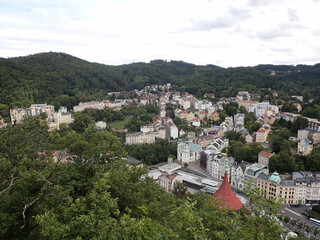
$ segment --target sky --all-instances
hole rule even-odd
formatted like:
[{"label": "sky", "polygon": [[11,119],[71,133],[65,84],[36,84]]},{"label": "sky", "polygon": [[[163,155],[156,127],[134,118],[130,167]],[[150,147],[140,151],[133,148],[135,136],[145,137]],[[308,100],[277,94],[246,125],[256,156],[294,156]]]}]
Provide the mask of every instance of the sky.
[{"label": "sky", "polygon": [[222,67],[253,66],[260,64],[314,64],[320,62],[320,0],[0,0],[0,57],[4,58],[28,55],[43,52],[63,52],[89,61],[112,65],[118,65],[136,62],[148,62],[155,59],[172,60],[179,60],[199,65],[214,64]]}]

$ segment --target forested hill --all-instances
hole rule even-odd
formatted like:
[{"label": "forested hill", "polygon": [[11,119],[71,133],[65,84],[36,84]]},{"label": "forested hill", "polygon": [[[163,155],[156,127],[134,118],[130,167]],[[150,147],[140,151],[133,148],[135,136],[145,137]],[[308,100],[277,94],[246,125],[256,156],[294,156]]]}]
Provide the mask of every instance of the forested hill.
[{"label": "forested hill", "polygon": [[[111,66],[88,62],[66,54],[49,52],[22,57],[4,59],[0,57],[0,102],[2,108],[17,107],[26,107],[33,103],[46,103],[71,106],[81,101],[104,98],[107,91],[117,91],[139,89],[148,84],[164,83],[169,82],[177,86],[181,90],[200,96],[207,92],[213,93],[217,96],[233,96],[240,90],[264,93],[264,89],[271,88],[277,90],[283,95],[303,95],[307,98],[316,97],[320,92],[320,65],[309,66],[303,65],[292,66],[282,65],[278,66],[272,65],[259,65],[255,67],[222,68],[213,65],[199,66],[178,61],[168,61],[157,60],[146,63],[136,63],[118,66]],[[270,75],[271,71],[275,71],[275,76]]]}]

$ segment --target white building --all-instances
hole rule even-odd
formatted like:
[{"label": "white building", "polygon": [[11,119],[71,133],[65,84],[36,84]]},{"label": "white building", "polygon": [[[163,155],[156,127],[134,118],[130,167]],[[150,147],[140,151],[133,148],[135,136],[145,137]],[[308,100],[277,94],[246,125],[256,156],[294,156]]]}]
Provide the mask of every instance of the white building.
[{"label": "white building", "polygon": [[76,106],[73,107],[73,111],[76,112],[82,111],[88,108],[98,109],[101,110],[105,108],[105,103],[103,102],[96,101],[93,101],[89,102],[81,102]]},{"label": "white building", "polygon": [[164,127],[162,125],[158,130],[158,134],[159,135],[155,136],[161,139],[165,139],[166,137],[166,131]]},{"label": "white building", "polygon": [[238,114],[234,115],[234,126],[243,126],[245,121],[245,114]]},{"label": "white building", "polygon": [[302,130],[298,130],[298,140],[303,140],[308,139],[306,140],[312,139],[314,144],[316,144],[320,143],[320,132],[318,131],[317,131],[310,129],[306,129]]},{"label": "white building", "polygon": [[148,132],[146,133],[142,132],[138,132],[136,133],[126,134],[126,144],[128,145],[145,144],[151,144],[155,142],[155,132]]},{"label": "white building", "polygon": [[225,138],[215,138],[206,148],[206,150],[211,150],[216,153],[221,153],[223,149],[228,147],[229,145],[229,140]]},{"label": "white building", "polygon": [[54,107],[53,105],[41,104],[33,104],[26,110],[28,111],[28,115],[32,116],[39,115],[42,113],[46,113],[49,120],[50,119],[51,119],[54,113]]},{"label": "white building", "polygon": [[158,178],[158,184],[168,192],[172,192],[174,188],[175,183],[179,182],[182,183],[183,179],[182,180],[182,176],[177,173],[167,174],[169,173],[163,172]]},{"label": "white building", "polygon": [[195,105],[194,108],[199,110],[200,111],[204,111],[209,109],[212,108],[212,103],[210,101],[204,100],[198,100],[200,101],[195,101]]},{"label": "white building", "polygon": [[180,99],[179,100],[179,105],[184,109],[189,109],[191,105],[190,99],[189,101],[187,98],[182,98]]},{"label": "white building", "polygon": [[153,124],[148,124],[144,125],[141,125],[140,127],[140,131],[145,133],[150,132],[154,132],[155,129],[154,128]]},{"label": "white building", "polygon": [[71,113],[67,112],[55,112],[53,115],[54,124],[55,123],[59,125],[62,124],[69,124],[73,122],[75,120],[72,117]]},{"label": "white building", "polygon": [[46,113],[47,117],[47,121],[53,121],[54,107],[53,105],[41,104],[32,104],[29,108],[23,109],[22,108],[10,109],[10,111],[11,123],[14,124],[15,122],[19,123],[23,121],[23,119],[27,116],[32,116],[39,115],[42,113]]},{"label": "white building", "polygon": [[222,180],[226,170],[228,174],[228,176],[231,176],[231,167],[234,163],[235,162],[233,158],[231,157],[227,157],[223,155],[219,154],[214,154],[216,155],[209,154],[211,155],[208,155],[206,172],[211,176],[219,180]]},{"label": "white building", "polygon": [[236,97],[237,98],[240,100],[246,100],[246,101],[251,99],[250,93],[246,91],[239,91]]},{"label": "white building", "polygon": [[305,130],[300,129],[302,130],[298,130],[298,137],[297,135],[298,140],[303,140],[308,139],[309,135],[309,131],[304,129]]},{"label": "white building", "polygon": [[233,165],[232,168],[231,176],[231,180],[230,182],[231,186],[235,187],[239,189],[243,189],[245,186],[245,171],[250,165],[250,163],[245,161],[242,161],[242,162],[236,165]]},{"label": "white building", "polygon": [[266,174],[266,172],[268,172],[267,166],[257,163],[253,163],[255,164],[252,164],[245,169],[245,171],[244,176],[245,174],[245,179],[243,179],[247,182],[250,182],[252,188],[256,188],[257,184],[257,180],[258,176],[262,173]]},{"label": "white building", "polygon": [[298,143],[297,152],[298,154],[307,155],[311,153],[313,149],[313,142],[307,139],[303,139],[305,140],[300,140]]},{"label": "white building", "polygon": [[253,112],[256,118],[258,118],[266,114],[268,110],[272,111],[273,114],[277,114],[279,113],[279,109],[278,106],[274,105],[270,105],[268,101],[266,101],[256,104],[251,104],[249,108],[249,112]]},{"label": "white building", "polygon": [[163,172],[167,172],[165,173],[171,174],[175,171],[176,171],[181,168],[181,165],[180,165],[176,163],[174,163],[172,158],[168,158],[168,163],[159,167],[159,171],[160,170]]},{"label": "white building", "polygon": [[200,159],[200,154],[202,150],[202,148],[200,145],[192,143],[192,140],[187,140],[183,141],[180,139],[178,140],[177,149],[177,160],[183,162],[183,163],[187,163],[194,162]]},{"label": "white building", "polygon": [[102,121],[99,121],[95,123],[95,126],[100,130],[105,130],[107,126],[106,122]]},{"label": "white building", "polygon": [[23,120],[27,115],[27,111],[25,109],[21,108],[16,108],[14,109],[10,109],[10,115],[11,123],[14,124],[15,122],[18,123],[22,122]]},{"label": "white building", "polygon": [[222,129],[223,133],[227,132],[225,131],[229,131],[233,130],[233,121],[232,117],[226,117],[224,121],[220,124],[220,126]]},{"label": "white building", "polygon": [[164,120],[164,124],[166,131],[166,136],[167,138],[171,138],[175,139],[179,137],[179,131],[177,127],[174,123],[172,119],[170,118],[165,118]]},{"label": "white building", "polygon": [[194,118],[192,122],[192,125],[196,127],[200,127],[201,123],[199,118]]},{"label": "white building", "polygon": [[160,118],[162,118],[166,117],[166,113],[165,109],[161,109],[160,112]]}]

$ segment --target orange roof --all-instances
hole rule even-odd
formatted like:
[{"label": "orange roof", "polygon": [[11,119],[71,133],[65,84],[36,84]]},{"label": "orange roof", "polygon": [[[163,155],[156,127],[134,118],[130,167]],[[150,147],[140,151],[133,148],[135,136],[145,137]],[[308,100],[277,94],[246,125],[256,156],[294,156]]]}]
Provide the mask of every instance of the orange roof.
[{"label": "orange roof", "polygon": [[273,155],[273,153],[268,152],[264,151],[259,152],[259,156],[260,155],[270,158],[269,157]]},{"label": "orange roof", "polygon": [[214,198],[216,198],[220,200],[221,202],[217,206],[223,209],[227,209],[230,208],[234,210],[238,210],[243,206],[242,202],[238,199],[232,190],[229,184],[228,179],[228,175],[226,171],[224,177],[224,178],[222,183],[218,190],[211,196]]},{"label": "orange roof", "polygon": [[262,128],[257,131],[258,132],[263,132],[263,134],[266,130]]},{"label": "orange roof", "polygon": [[170,175],[169,178],[171,180],[172,180],[177,176]]}]

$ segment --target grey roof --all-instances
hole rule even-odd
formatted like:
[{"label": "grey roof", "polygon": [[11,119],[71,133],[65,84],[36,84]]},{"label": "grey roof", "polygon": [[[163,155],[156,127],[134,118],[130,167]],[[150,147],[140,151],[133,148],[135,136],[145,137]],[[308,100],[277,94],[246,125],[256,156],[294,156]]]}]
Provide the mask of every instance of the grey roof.
[{"label": "grey roof", "polygon": [[217,143],[212,143],[211,145],[215,146],[217,149],[219,146],[219,144]]},{"label": "grey roof", "polygon": [[244,172],[246,168],[246,167],[250,165],[250,163],[245,161],[243,161],[237,165],[240,167],[241,167],[242,171]]},{"label": "grey roof", "polygon": [[132,164],[138,164],[138,165],[142,164],[142,161],[136,159],[132,157],[130,157],[125,160]]},{"label": "grey roof", "polygon": [[295,185],[295,181],[293,180],[281,180],[280,184],[286,186],[294,186]]},{"label": "grey roof", "polygon": [[304,175],[300,172],[293,172],[292,174],[292,178],[295,179],[304,178]]},{"label": "grey roof", "polygon": [[268,180],[269,178],[269,176],[263,173],[259,174],[258,178],[265,180]]}]

